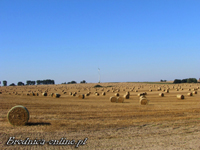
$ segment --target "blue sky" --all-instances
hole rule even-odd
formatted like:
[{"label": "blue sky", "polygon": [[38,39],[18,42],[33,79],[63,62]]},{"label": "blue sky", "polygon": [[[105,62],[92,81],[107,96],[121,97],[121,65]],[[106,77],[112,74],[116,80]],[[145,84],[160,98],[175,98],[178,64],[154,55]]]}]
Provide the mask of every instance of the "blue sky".
[{"label": "blue sky", "polygon": [[0,61],[0,81],[7,80],[9,84],[13,83],[17,84],[18,81],[52,79],[58,84],[74,80],[78,82],[85,80],[93,83],[98,82],[98,67],[100,68],[101,82],[153,81],[181,79],[191,77],[200,78],[199,62],[200,50],[200,0],[58,0],[60,1],[52,0],[0,0],[0,52],[1,56]]}]

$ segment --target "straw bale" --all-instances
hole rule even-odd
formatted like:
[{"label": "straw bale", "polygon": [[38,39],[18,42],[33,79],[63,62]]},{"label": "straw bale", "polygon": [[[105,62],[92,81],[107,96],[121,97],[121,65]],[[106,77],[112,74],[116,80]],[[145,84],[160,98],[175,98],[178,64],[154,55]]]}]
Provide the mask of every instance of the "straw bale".
[{"label": "straw bale", "polygon": [[135,90],[135,92],[138,92],[138,90]]},{"label": "straw bale", "polygon": [[160,98],[161,97],[164,97],[164,93],[159,93]]},{"label": "straw bale", "polygon": [[119,96],[119,93],[115,93],[115,96]]},{"label": "straw bale", "polygon": [[149,89],[150,92],[152,92],[152,89]]},{"label": "straw bale", "polygon": [[126,99],[129,99],[129,95],[127,94],[126,93],[123,97]]},{"label": "straw bale", "polygon": [[7,115],[7,118],[10,123],[11,124],[16,126],[25,125],[26,125],[27,121],[28,123],[29,117],[29,113],[26,107],[25,107],[21,105],[17,105],[17,106],[12,107],[9,111]]},{"label": "straw bale", "polygon": [[99,96],[99,93],[97,91],[95,95],[98,96]]},{"label": "straw bale", "polygon": [[191,93],[196,94],[197,94],[197,91],[194,91]]},{"label": "straw bale", "polygon": [[110,96],[110,101],[113,102],[117,102],[117,98],[113,96],[111,98]]},{"label": "straw bale", "polygon": [[184,95],[179,94],[178,96],[177,94],[177,98],[180,99],[184,99]]},{"label": "straw bale", "polygon": [[47,96],[47,94],[48,93],[44,92],[43,91],[42,96]]},{"label": "straw bale", "polygon": [[124,98],[122,97],[118,97],[117,99],[117,103],[123,103],[124,102]]},{"label": "straw bale", "polygon": [[105,96],[107,94],[104,92],[102,92],[102,95]]},{"label": "straw bale", "polygon": [[69,95],[72,95],[72,92],[69,92]]},{"label": "straw bale", "polygon": [[148,105],[149,104],[149,100],[148,100],[145,98],[141,98],[139,101],[140,104],[143,105]]},{"label": "straw bale", "polygon": [[84,99],[85,97],[85,95],[84,94],[80,94],[78,97],[80,98],[78,99]]},{"label": "straw bale", "polygon": [[189,96],[193,96],[193,93],[191,92],[186,94]]}]

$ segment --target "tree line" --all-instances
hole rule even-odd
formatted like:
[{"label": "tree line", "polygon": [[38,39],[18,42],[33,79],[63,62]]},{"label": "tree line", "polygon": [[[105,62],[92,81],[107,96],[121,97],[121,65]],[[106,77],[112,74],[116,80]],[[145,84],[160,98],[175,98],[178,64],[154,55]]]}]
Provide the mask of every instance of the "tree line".
[{"label": "tree line", "polygon": [[[65,82],[60,84],[76,84],[78,82],[74,81],[70,81],[72,82],[66,82],[68,83]],[[81,83],[88,83],[84,80],[82,81],[79,82]]]},{"label": "tree line", "polygon": [[[51,84],[55,84],[55,81],[50,79],[45,79],[47,80],[38,80],[34,81],[28,80],[26,81],[26,85],[34,85],[37,83],[37,85],[44,85]],[[25,84],[23,82],[19,81],[17,84],[19,86],[24,86]],[[7,82],[5,79],[3,82],[3,86],[7,86]],[[14,82],[13,84],[12,82],[9,86],[15,86]]]},{"label": "tree line", "polygon": [[182,79],[175,79],[173,83],[197,83],[197,79],[195,78],[188,78],[184,79],[180,80]]}]

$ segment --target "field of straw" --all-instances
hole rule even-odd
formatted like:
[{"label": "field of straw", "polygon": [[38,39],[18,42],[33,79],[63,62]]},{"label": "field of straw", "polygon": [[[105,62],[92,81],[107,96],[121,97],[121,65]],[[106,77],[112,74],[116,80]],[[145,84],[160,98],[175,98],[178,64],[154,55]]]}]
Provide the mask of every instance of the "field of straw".
[{"label": "field of straw", "polygon": [[[100,83],[101,87],[93,87],[97,84],[91,83],[85,84],[48,85],[0,87],[0,142],[0,149],[76,149],[75,146],[79,140],[83,140],[79,144],[78,149],[159,149],[200,149],[200,97],[199,90],[200,84],[158,84],[136,83]],[[30,116],[28,122],[25,126],[14,126],[9,123],[7,116],[10,109],[17,105],[21,105],[27,108]],[[11,145],[12,141],[8,142],[11,136],[16,140],[23,140],[27,139],[45,141],[46,143],[42,145],[35,143],[31,145],[22,145],[19,141],[15,141],[16,145]],[[140,101],[139,93],[146,93],[145,97],[149,103],[143,106]],[[74,140],[76,144],[64,145],[58,143],[62,138],[70,141]],[[124,98],[117,103],[109,101],[111,96]],[[129,100],[124,97],[129,90]],[[184,95],[184,100],[177,96],[178,95]],[[43,96],[44,92],[48,96]],[[47,141],[53,141],[51,144]],[[119,96],[115,96],[117,92]],[[158,95],[163,92],[163,95]]]}]

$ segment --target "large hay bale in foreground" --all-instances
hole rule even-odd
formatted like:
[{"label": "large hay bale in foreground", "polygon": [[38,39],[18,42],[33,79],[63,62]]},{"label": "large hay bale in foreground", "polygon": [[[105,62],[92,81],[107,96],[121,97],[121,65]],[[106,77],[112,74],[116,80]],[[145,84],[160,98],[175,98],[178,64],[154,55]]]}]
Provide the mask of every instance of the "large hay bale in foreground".
[{"label": "large hay bale in foreground", "polygon": [[110,101],[113,102],[117,102],[117,98],[113,96],[111,98],[110,96]]},{"label": "large hay bale in foreground", "polygon": [[124,102],[124,98],[122,97],[118,97],[117,99],[117,103],[123,103]]},{"label": "large hay bale in foreground", "polygon": [[61,95],[57,93],[54,93],[53,96],[55,98],[59,98]]},{"label": "large hay bale in foreground", "polygon": [[178,96],[177,94],[177,98],[180,99],[184,99],[184,95],[179,94]]},{"label": "large hay bale in foreground", "polygon": [[164,93],[159,93],[160,98],[161,97],[164,97]]},{"label": "large hay bale in foreground", "polygon": [[17,105],[17,106],[12,107],[9,111],[7,115],[8,120],[10,123],[11,124],[17,126],[24,125],[28,122],[29,118],[29,113],[26,107],[25,107],[21,105]]},{"label": "large hay bale in foreground", "polygon": [[148,100],[145,98],[141,98],[139,101],[140,104],[143,105],[148,105],[149,104],[149,100]]},{"label": "large hay bale in foreground", "polygon": [[80,99],[84,99],[85,97],[85,95],[83,94],[81,94],[77,97]]}]

